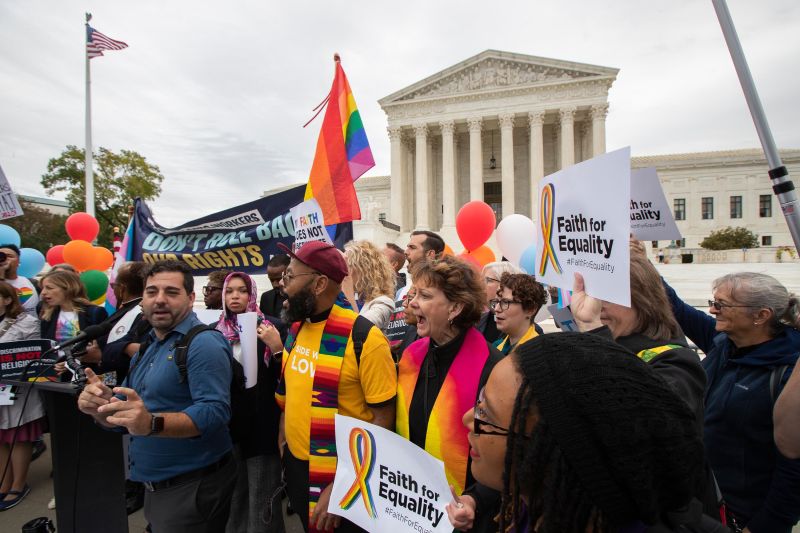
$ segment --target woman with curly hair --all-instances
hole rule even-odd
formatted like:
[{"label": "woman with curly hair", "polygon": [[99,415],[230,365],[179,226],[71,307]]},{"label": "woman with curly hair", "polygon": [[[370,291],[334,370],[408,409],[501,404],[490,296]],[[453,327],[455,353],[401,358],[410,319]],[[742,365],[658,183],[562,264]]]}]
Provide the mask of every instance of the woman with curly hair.
[{"label": "woman with curly hair", "polygon": [[495,320],[499,331],[505,335],[492,344],[503,354],[507,354],[515,347],[535,337],[539,334],[533,319],[541,307],[547,300],[545,289],[534,277],[526,274],[518,274],[504,273],[501,277],[500,284],[495,297],[489,301],[489,305],[495,314]]},{"label": "woman with curly hair", "polygon": [[[719,523],[703,515],[701,506],[693,497],[703,477],[703,443],[692,412],[665,381],[659,378],[648,364],[611,340],[593,335],[567,332],[540,336],[518,347],[494,368],[473,409],[466,411],[462,421],[469,430],[473,475],[481,483],[502,492],[502,511],[499,517],[499,531],[551,533],[633,533],[679,531],[726,531]],[[450,507],[458,507],[458,498]]]},{"label": "woman with curly hair", "polygon": [[394,300],[395,288],[395,272],[385,255],[368,240],[347,242],[344,255],[349,274],[342,286],[343,291],[359,314],[367,318],[381,330],[385,330],[395,306]]},{"label": "woman with curly hair", "polygon": [[469,502],[471,514],[468,525],[474,532],[487,531],[484,527],[496,513],[484,510],[493,508],[493,496],[480,494],[469,471],[470,456],[466,430],[461,423],[462,413],[473,405],[492,368],[502,357],[475,327],[485,303],[484,284],[470,265],[454,257],[445,257],[440,260],[423,262],[411,271],[415,294],[409,305],[417,321],[418,340],[409,345],[399,360],[396,429],[399,434],[443,461],[447,478],[455,493],[463,496]]}]

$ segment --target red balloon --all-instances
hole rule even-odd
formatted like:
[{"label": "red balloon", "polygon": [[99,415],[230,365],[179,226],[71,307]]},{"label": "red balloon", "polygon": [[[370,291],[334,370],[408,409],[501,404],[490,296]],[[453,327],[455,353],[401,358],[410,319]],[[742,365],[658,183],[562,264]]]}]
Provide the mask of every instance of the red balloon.
[{"label": "red balloon", "polygon": [[57,245],[50,248],[46,254],[46,259],[47,263],[51,266],[56,266],[54,265],[65,263],[63,256],[64,245]]},{"label": "red balloon", "polygon": [[494,212],[490,206],[484,202],[475,200],[467,203],[460,209],[456,217],[456,229],[459,237],[463,245],[468,252],[476,249],[485,243],[491,236],[495,229],[496,224],[496,220]]},{"label": "red balloon", "polygon": [[78,212],[69,216],[65,223],[65,230],[72,240],[80,240],[88,242],[92,242],[97,236],[99,232],[99,224],[95,218],[87,213],[83,212]]}]

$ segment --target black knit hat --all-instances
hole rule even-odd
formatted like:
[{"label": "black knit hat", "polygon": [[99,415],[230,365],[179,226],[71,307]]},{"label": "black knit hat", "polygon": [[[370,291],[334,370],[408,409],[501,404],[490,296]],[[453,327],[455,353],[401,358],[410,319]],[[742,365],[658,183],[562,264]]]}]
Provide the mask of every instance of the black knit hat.
[{"label": "black knit hat", "polygon": [[[566,460],[595,504],[612,525],[626,525],[638,519],[649,524],[656,522],[660,513],[682,507],[696,494],[703,470],[704,450],[691,410],[654,371],[633,354],[617,344],[595,335],[563,332],[540,336],[519,346],[514,357],[524,379],[528,380],[540,415],[547,423]],[[531,475],[519,471],[518,476]]]}]

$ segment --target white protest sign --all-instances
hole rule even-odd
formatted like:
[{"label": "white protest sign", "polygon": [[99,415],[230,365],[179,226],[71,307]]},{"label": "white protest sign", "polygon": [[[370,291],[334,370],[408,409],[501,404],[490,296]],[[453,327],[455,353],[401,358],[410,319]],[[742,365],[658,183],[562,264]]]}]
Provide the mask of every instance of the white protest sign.
[{"label": "white protest sign", "polygon": [[335,415],[335,426],[338,457],[336,475],[327,512],[339,515],[370,532],[391,533],[451,533],[453,528],[448,519],[445,507],[452,499],[446,477],[443,463],[409,441],[381,427],[349,417]]},{"label": "white protest sign", "polygon": [[596,298],[630,306],[629,249],[630,219],[629,215],[630,193],[630,148],[627,147],[580,163],[545,177],[539,185],[540,218],[537,227],[537,280],[546,284],[567,289],[573,286],[574,272],[583,274],[587,293]]},{"label": "white protest sign", "polygon": [[682,238],[666,199],[655,168],[654,167],[631,170],[631,188],[630,219],[631,232],[637,240],[678,240]]},{"label": "white protest sign", "polygon": [[8,219],[23,215],[23,211],[19,203],[16,195],[13,191],[1,167],[0,168],[0,220]]},{"label": "white protest sign", "polygon": [[306,243],[314,241],[321,241],[329,244],[333,244],[325,227],[323,215],[320,207],[316,199],[311,198],[290,209],[295,231],[295,237],[294,250],[297,251]]},{"label": "white protest sign", "polygon": [[107,343],[111,343],[120,339],[127,334],[135,320],[141,313],[141,307],[137,305],[128,311],[122,318],[117,321],[108,336]]},{"label": "white protest sign", "polygon": [[258,365],[257,342],[257,314],[253,311],[236,315],[237,322],[239,327],[239,335],[241,350],[241,357],[240,364],[243,366],[245,378],[245,388],[251,388],[257,384]]}]

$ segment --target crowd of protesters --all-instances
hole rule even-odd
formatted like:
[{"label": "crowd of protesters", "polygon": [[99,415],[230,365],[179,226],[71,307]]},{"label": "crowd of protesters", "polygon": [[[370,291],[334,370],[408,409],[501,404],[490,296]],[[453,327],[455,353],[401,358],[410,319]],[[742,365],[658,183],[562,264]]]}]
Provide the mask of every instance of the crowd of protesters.
[{"label": "crowd of protesters", "polygon": [[[447,514],[455,530],[478,532],[714,532],[789,533],[800,515],[800,373],[794,370],[800,351],[800,302],[777,280],[765,274],[735,273],[714,280],[708,313],[685,304],[660,275],[637,243],[630,243],[631,305],[627,307],[588,296],[581,275],[576,275],[570,309],[581,332],[543,333],[535,318],[548,302],[548,289],[507,261],[490,262],[479,273],[473,265],[444,253],[444,241],[435,232],[414,231],[405,250],[390,242],[382,249],[367,241],[348,242],[343,252],[325,243],[310,243],[271,257],[266,270],[271,286],[260,295],[254,278],[239,271],[213,271],[201,291],[206,309],[220,310],[217,322],[205,326],[194,313],[194,282],[190,269],[178,261],[124,264],[113,286],[120,307],[111,317],[88,301],[78,275],[67,268],[53,269],[42,278],[38,294],[16,275],[17,248],[0,244],[6,258],[0,271],[0,341],[40,338],[62,341],[91,325],[141,312],[124,336],[110,343],[104,337],[78,349],[89,380],[77,406],[104,428],[129,434],[130,493],[144,495],[145,516],[154,532],[285,532],[281,501],[284,492],[306,531],[360,531],[359,527],[328,511],[337,455],[333,418],[338,413],[388,428],[442,460],[452,492]],[[18,504],[30,490],[25,480],[34,444],[46,429],[42,400],[33,393],[24,413],[16,405],[0,407],[0,512]],[[243,335],[257,338],[256,386],[245,386]],[[245,331],[242,313],[255,313],[254,331]]]}]

